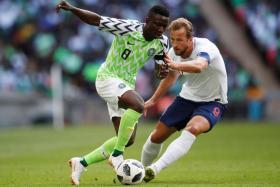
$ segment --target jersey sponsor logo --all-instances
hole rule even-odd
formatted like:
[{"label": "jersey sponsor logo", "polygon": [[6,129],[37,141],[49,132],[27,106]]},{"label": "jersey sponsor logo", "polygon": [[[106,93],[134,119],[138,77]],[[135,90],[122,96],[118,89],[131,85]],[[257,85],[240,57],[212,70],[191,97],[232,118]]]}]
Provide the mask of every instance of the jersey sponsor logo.
[{"label": "jersey sponsor logo", "polygon": [[153,56],[156,52],[155,48],[150,48],[147,53],[149,57],[150,56]]},{"label": "jersey sponsor logo", "polygon": [[135,45],[135,41],[131,38],[128,38],[127,40],[127,44],[130,45]]},{"label": "jersey sponsor logo", "polygon": [[123,83],[121,83],[117,86],[121,89],[122,89],[126,87],[127,86]]},{"label": "jersey sponsor logo", "polygon": [[218,107],[214,107],[213,111],[212,112],[215,117],[218,117],[220,113],[220,108]]},{"label": "jersey sponsor logo", "polygon": [[130,45],[136,45],[132,42],[128,41],[127,44]]}]

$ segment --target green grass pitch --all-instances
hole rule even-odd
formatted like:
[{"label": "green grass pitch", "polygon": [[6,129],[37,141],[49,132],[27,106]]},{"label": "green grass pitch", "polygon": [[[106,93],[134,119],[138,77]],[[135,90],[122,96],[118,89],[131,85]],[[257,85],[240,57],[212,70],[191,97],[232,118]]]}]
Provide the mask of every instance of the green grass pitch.
[{"label": "green grass pitch", "polygon": [[[147,184],[143,183],[139,186],[169,187],[186,186],[260,186],[280,186],[280,124],[263,122],[259,123],[235,122],[236,123],[221,122],[209,133],[201,135],[194,144],[188,155],[178,161],[160,173],[155,180]],[[114,134],[113,129],[111,125],[90,125],[92,126],[68,127],[64,130],[58,131],[51,128],[5,129],[0,129],[0,186],[10,187],[35,186],[43,187],[48,186],[71,187],[69,180],[70,170],[66,162],[70,157],[82,155],[92,150]],[[83,174],[81,180],[81,186],[121,186],[120,183],[114,183],[114,173],[106,161],[88,167],[88,171]],[[139,124],[136,142],[132,147],[126,149],[125,157],[139,159],[143,143],[155,124]],[[164,149],[171,140],[177,137],[180,133],[176,133],[165,144]]]}]

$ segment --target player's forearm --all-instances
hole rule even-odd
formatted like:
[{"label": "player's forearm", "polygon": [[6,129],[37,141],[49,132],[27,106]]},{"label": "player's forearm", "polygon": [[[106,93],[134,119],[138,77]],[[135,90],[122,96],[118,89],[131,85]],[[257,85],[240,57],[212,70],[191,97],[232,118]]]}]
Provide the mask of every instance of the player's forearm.
[{"label": "player's forearm", "polygon": [[201,66],[198,64],[190,64],[193,62],[188,62],[184,63],[178,64],[177,68],[175,69],[182,72],[197,73],[200,73],[202,70]]},{"label": "player's forearm", "polygon": [[97,13],[82,9],[75,7],[74,6],[71,10],[72,13],[78,17],[84,22],[91,25],[98,26],[99,26],[101,18],[102,17],[98,14]]},{"label": "player's forearm", "polygon": [[202,72],[204,68],[205,69],[207,66],[208,64],[209,63],[203,60],[196,60],[198,59],[190,61],[189,61],[181,63],[176,63],[176,64],[173,69],[181,72],[198,73]]},{"label": "player's forearm", "polygon": [[155,102],[157,102],[159,98],[160,98],[164,95],[166,94],[166,93],[177,79],[178,77],[177,73],[175,72],[170,72],[168,76],[160,82],[160,83],[157,89],[153,95],[151,99],[152,100]]}]

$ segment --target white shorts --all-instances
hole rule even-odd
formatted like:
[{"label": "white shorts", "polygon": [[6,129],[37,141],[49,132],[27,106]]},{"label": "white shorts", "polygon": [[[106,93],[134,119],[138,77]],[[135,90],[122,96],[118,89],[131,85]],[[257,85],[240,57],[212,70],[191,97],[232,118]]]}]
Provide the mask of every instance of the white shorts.
[{"label": "white shorts", "polygon": [[103,80],[96,80],[96,82],[95,83],[97,92],[101,98],[105,100],[107,103],[108,110],[110,118],[111,120],[112,118],[113,117],[121,117],[123,114],[125,110],[118,107],[118,105],[119,97],[129,90],[134,90],[123,81],[121,79],[115,78],[109,78],[111,79]]}]

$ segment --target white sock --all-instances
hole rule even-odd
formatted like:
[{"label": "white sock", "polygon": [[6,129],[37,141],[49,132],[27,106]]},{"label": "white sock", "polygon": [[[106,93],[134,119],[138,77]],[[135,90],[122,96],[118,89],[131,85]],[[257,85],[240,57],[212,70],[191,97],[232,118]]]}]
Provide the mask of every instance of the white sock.
[{"label": "white sock", "polygon": [[162,144],[153,143],[151,140],[151,134],[146,141],[142,149],[142,152],[141,161],[144,166],[148,166],[152,164],[153,160],[158,156],[161,150],[162,146]]},{"label": "white sock", "polygon": [[183,130],[183,131],[179,137],[172,142],[170,144],[164,153],[157,162],[155,162],[152,166],[155,170],[155,171],[157,175],[160,171],[168,166],[183,156],[188,152],[196,138],[196,136],[195,136],[191,133],[189,131]]}]

